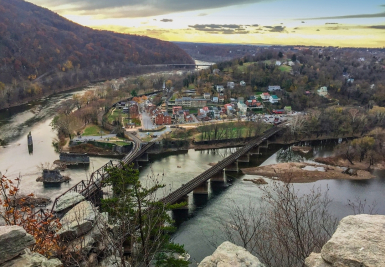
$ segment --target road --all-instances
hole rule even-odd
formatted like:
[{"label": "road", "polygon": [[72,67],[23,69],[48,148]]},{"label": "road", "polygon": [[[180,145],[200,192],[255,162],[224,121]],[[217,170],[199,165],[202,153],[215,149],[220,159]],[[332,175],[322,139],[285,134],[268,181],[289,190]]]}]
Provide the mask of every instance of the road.
[{"label": "road", "polygon": [[143,112],[141,113],[141,117],[142,129],[145,130],[150,130],[156,127],[153,122],[149,114],[145,112]]}]

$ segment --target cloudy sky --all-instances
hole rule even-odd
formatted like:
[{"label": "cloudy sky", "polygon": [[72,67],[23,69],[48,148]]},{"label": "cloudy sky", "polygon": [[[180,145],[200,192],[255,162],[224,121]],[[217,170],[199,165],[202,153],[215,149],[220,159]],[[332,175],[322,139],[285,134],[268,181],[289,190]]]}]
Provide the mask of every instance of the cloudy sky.
[{"label": "cloudy sky", "polygon": [[210,42],[219,43],[271,44],[352,46],[359,47],[384,47],[385,41],[385,0],[324,0],[320,1],[306,0],[28,0],[33,3],[48,8],[69,19],[83,25],[98,29],[105,29],[119,32],[145,35],[171,41]]}]

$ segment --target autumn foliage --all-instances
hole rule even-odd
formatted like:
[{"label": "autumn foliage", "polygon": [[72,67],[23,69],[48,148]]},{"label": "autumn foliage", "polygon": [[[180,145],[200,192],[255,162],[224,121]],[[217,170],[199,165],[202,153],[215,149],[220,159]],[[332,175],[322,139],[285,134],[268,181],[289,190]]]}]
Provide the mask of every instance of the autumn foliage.
[{"label": "autumn foliage", "polygon": [[[31,248],[32,251],[42,254],[48,257],[55,255],[60,249],[58,237],[55,232],[61,228],[61,224],[59,223],[59,219],[55,218],[50,212],[36,212],[35,207],[32,205],[28,206],[24,204],[27,197],[23,197],[19,195],[20,190],[19,188],[21,180],[19,177],[13,181],[3,176],[0,178],[0,216],[6,225],[17,225],[22,227],[35,238],[36,243]],[[29,197],[33,197],[33,193],[27,196]]]}]

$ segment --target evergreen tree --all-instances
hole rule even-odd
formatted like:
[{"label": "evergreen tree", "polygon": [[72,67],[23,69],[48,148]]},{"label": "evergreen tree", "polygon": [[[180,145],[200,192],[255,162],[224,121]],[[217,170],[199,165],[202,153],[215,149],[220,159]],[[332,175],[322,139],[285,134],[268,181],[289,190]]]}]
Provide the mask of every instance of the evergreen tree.
[{"label": "evergreen tree", "polygon": [[[172,220],[168,212],[184,205],[186,203],[170,205],[162,203],[156,199],[156,192],[165,186],[153,180],[153,185],[147,188],[143,186],[139,180],[139,171],[135,169],[131,166],[123,165],[122,168],[115,167],[106,169],[108,175],[102,186],[111,188],[112,192],[112,196],[102,200],[102,211],[108,212],[108,217],[109,223],[116,226],[118,234],[115,234],[114,246],[122,260],[122,266],[128,266],[123,259],[123,255],[126,254],[123,247],[129,247],[130,255],[129,266],[138,266],[144,263],[146,267],[152,264],[161,267],[170,266],[179,267],[188,266],[189,262],[177,256],[186,254],[183,246],[170,242],[170,233],[175,231]],[[156,178],[152,176],[148,178]]]}]

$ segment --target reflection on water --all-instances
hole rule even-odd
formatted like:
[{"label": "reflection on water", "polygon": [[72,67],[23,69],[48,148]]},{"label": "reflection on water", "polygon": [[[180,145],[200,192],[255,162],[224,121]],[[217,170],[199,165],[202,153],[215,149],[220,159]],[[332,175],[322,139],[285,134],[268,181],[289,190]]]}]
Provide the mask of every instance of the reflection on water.
[{"label": "reflection on water", "polygon": [[[221,240],[219,227],[233,203],[241,204],[248,203],[250,199],[257,205],[261,197],[259,186],[242,180],[246,178],[252,179],[256,177],[237,173],[227,173],[224,182],[208,183],[208,195],[197,195],[189,194],[189,210],[179,210],[172,213],[179,230],[172,236],[176,243],[184,244],[193,261],[199,262],[206,256],[212,253],[215,249],[211,244],[214,240],[217,245],[226,240]],[[142,165],[140,176],[143,180],[149,173],[165,173],[161,177],[162,182],[167,185],[164,193],[174,190],[209,168],[209,163],[219,161],[231,152],[227,149],[199,151],[190,150],[185,152],[173,153],[162,155],[150,155],[151,163]],[[299,190],[299,194],[309,193],[314,186],[320,186],[324,191],[329,190],[329,194],[334,201],[330,210],[339,218],[352,214],[352,210],[347,206],[347,199],[354,200],[357,196],[371,204],[376,199],[378,203],[384,201],[385,183],[384,172],[374,172],[378,178],[371,180],[360,181],[338,180],[328,180],[302,184],[295,184],[295,188]],[[305,156],[291,150],[289,146],[272,145],[267,149],[261,149],[262,155],[255,155],[251,157],[249,163],[239,163],[240,168],[272,164],[294,160],[308,161],[312,162],[313,158],[331,155],[335,140],[326,142],[315,142],[311,153]],[[385,207],[379,206],[377,211],[381,214],[385,214]]]}]

